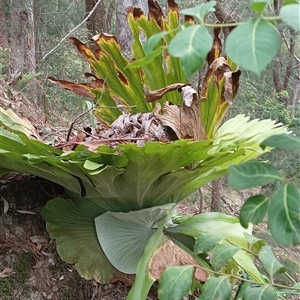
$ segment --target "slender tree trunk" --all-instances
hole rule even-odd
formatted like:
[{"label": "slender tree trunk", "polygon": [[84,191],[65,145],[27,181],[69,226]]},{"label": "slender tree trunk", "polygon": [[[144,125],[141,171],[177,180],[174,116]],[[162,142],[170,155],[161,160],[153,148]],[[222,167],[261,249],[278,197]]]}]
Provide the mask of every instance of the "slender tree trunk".
[{"label": "slender tree trunk", "polygon": [[219,212],[222,210],[221,207],[222,188],[223,184],[223,180],[224,179],[220,178],[213,181],[212,182],[212,190],[211,207],[211,211],[215,212]]},{"label": "slender tree trunk", "polygon": [[121,49],[125,55],[129,55],[132,43],[132,36],[127,20],[127,14],[126,12],[127,8],[131,6],[138,7],[147,15],[148,11],[147,1],[143,0],[118,0],[117,13],[117,37],[121,47]]},{"label": "slender tree trunk", "polygon": [[[106,21],[106,12],[105,5],[107,1],[102,0],[97,7],[86,23],[87,28],[92,37],[93,36],[99,34],[103,32],[107,32]],[[86,15],[88,15],[93,8],[97,2],[97,0],[85,0],[86,10]]]},{"label": "slender tree trunk", "polygon": [[35,43],[35,36],[34,13],[34,5],[33,0],[10,0],[11,9],[10,40],[10,47],[11,51],[9,65],[9,77],[10,79],[18,73],[22,74],[29,73],[35,74],[36,70]]}]

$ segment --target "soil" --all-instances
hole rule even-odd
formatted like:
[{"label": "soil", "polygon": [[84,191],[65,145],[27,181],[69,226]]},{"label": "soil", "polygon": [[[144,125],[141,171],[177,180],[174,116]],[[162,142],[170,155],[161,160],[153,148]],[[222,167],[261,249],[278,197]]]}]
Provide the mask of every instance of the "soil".
[{"label": "soil", "polygon": [[[93,281],[87,281],[79,276],[73,265],[66,264],[59,257],[55,248],[55,242],[50,239],[46,231],[45,224],[39,213],[47,201],[64,193],[62,187],[37,177],[24,174],[10,174],[0,178],[0,300],[7,300],[46,300],[65,300],[70,299],[85,300],[107,299],[124,300],[130,288],[119,282],[103,285]],[[284,265],[293,280],[283,275],[278,275],[276,279],[283,284],[291,284],[294,280],[300,281],[299,263],[300,259],[300,246],[288,249],[277,246],[270,236],[265,225],[254,228],[256,236],[265,239],[273,248],[276,255]],[[0,106],[6,108],[10,107],[20,114],[25,116],[40,130],[55,128],[49,122],[45,125],[45,119],[40,117],[44,115],[36,104],[20,93],[13,92],[7,97],[7,91],[0,90]],[[202,206],[202,213],[210,210],[211,189],[209,185],[202,189],[203,198],[200,204],[198,194],[194,194],[178,205],[178,210],[184,214],[191,215],[199,212],[199,207]],[[222,211],[232,215],[237,215],[242,204],[249,194],[235,192],[225,185],[222,189]],[[157,300],[157,284],[149,292],[148,300]],[[195,295],[183,299],[197,299]],[[295,297],[290,299],[300,299]]]}]

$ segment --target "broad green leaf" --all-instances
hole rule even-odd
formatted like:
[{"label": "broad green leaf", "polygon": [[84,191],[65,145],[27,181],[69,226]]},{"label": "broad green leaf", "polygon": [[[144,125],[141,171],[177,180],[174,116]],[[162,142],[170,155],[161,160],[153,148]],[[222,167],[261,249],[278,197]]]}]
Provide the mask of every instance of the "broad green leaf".
[{"label": "broad green leaf", "polygon": [[263,246],[260,250],[258,254],[258,257],[263,266],[270,276],[272,279],[274,275],[275,274],[284,272],[285,270],[284,266],[277,260],[270,247],[268,246]]},{"label": "broad green leaf", "polygon": [[248,21],[234,29],[229,35],[226,42],[226,51],[228,56],[238,65],[259,75],[264,68],[270,63],[277,53],[279,49],[281,40],[278,30],[268,21],[257,18]]},{"label": "broad green leaf", "polygon": [[247,240],[249,243],[249,250],[254,253],[258,253],[260,251],[261,247],[265,245],[265,241],[261,239],[255,237],[245,232],[244,235]]},{"label": "broad green leaf", "polygon": [[204,253],[206,253],[212,249],[216,244],[222,240],[222,238],[218,236],[206,234],[201,234],[196,240],[195,244],[194,249],[195,254]]},{"label": "broad green leaf", "polygon": [[234,256],[234,254],[240,250],[241,249],[237,247],[230,244],[224,243],[220,245],[217,245],[212,251],[212,255],[210,261],[214,269],[214,270],[218,271],[219,270],[227,264],[230,259]]},{"label": "broad green leaf", "polygon": [[248,286],[243,296],[243,300],[254,300],[252,299],[259,300],[277,300],[278,298],[277,294],[274,288],[271,286],[267,284],[264,285],[259,287],[255,286]]},{"label": "broad green leaf", "polygon": [[[105,254],[113,266],[120,271],[127,274],[135,274],[137,265],[144,251],[145,246],[147,242],[159,226],[163,226],[170,217],[175,204],[165,204],[167,205],[153,207],[146,209],[124,213],[120,212],[107,212],[95,218],[96,230],[99,242]],[[162,221],[162,225],[158,223]]]},{"label": "broad green leaf", "polygon": [[252,0],[252,4],[251,6],[252,10],[253,10],[259,14],[261,14],[264,10],[270,1],[271,0]]},{"label": "broad green leaf", "polygon": [[197,237],[203,234],[214,235],[223,239],[227,239],[231,243],[241,248],[248,249],[248,243],[244,236],[244,232],[251,233],[252,229],[250,225],[248,229],[244,229],[240,224],[238,218],[226,215],[221,213],[216,213],[213,212],[209,213],[196,215],[184,221],[177,226],[172,228],[167,228],[166,232],[181,233],[191,236]]},{"label": "broad green leaf", "polygon": [[206,15],[211,12],[215,12],[215,8],[214,8],[217,2],[215,1],[211,1],[207,3],[203,3],[194,7],[189,8],[181,10],[180,13],[186,15],[193,16],[197,18],[202,22],[206,21],[205,20]]},{"label": "broad green leaf", "polygon": [[166,268],[161,276],[160,281],[158,292],[158,299],[163,300],[177,300],[184,296],[189,292],[191,284],[192,284],[193,278],[194,267],[189,265],[184,266],[170,267]]},{"label": "broad green leaf", "polygon": [[115,272],[119,273],[110,263],[104,254],[98,241],[94,225],[92,221],[97,216],[105,211],[99,202],[78,196],[73,197],[73,203],[64,199],[58,198],[51,200],[42,208],[41,213],[42,217],[47,220],[47,230],[51,238],[56,240],[57,251],[62,260],[68,263],[75,264],[77,270],[82,277],[89,280],[92,279],[104,283],[108,283],[113,276]]},{"label": "broad green leaf", "polygon": [[202,300],[217,300],[215,299],[222,300],[230,300],[231,298],[231,293],[232,289],[231,287],[229,278],[226,276],[222,276],[215,278],[211,278],[204,284],[203,289],[199,298],[197,299]]},{"label": "broad green leaf", "polygon": [[280,181],[284,179],[274,166],[266,163],[260,162],[254,162],[250,161],[252,162],[247,162],[240,165],[235,166],[231,166],[229,170],[230,172],[228,179],[228,183],[235,189],[243,189],[250,188],[263,185],[277,181]]},{"label": "broad green leaf", "polygon": [[300,4],[299,2],[296,4],[291,4],[282,6],[280,10],[280,16],[284,22],[297,31],[300,31]]},{"label": "broad green leaf", "polygon": [[264,141],[263,140],[262,146],[266,146],[273,147],[281,149],[287,148],[285,149],[291,149],[300,150],[300,138],[296,136],[285,134],[281,134],[279,135],[275,135],[268,138]]},{"label": "broad green leaf", "polygon": [[292,185],[287,183],[282,186],[278,189],[272,194],[269,208],[268,217],[268,226],[271,232],[273,237],[277,243],[283,245],[287,247],[292,245],[296,245],[300,243],[300,207],[299,202],[300,196],[300,192],[297,188]]},{"label": "broad green leaf", "polygon": [[266,214],[268,209],[269,203],[269,199],[263,195],[256,195],[247,199],[245,203],[243,205],[240,211],[240,221],[241,225],[245,228],[247,228],[249,223],[256,224],[261,223]]},{"label": "broad green leaf", "polygon": [[158,248],[163,245],[166,240],[165,236],[163,234],[163,226],[161,226],[150,238],[147,242],[144,252],[141,258],[138,263],[137,267],[136,278],[133,285],[128,294],[126,300],[146,299],[152,284],[157,280],[151,276],[149,272],[149,265],[153,256],[153,255]]},{"label": "broad green leaf", "polygon": [[213,39],[206,27],[199,25],[193,25],[188,27],[181,31],[174,37],[169,45],[169,52],[172,56],[181,58],[181,65],[183,70],[187,77],[191,76],[194,72],[200,68],[212,46]]}]

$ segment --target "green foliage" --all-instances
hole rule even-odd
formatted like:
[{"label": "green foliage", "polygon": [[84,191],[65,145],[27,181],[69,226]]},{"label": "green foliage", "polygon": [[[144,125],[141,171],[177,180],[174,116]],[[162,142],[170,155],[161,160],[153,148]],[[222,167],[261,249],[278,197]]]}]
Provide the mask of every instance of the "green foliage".
[{"label": "green foliage", "polygon": [[[11,112],[0,110],[1,163],[0,174],[23,172],[34,174],[59,183],[67,189],[71,201],[59,198],[49,201],[41,213],[45,220],[50,237],[56,239],[58,254],[67,262],[74,263],[82,277],[105,283],[110,281],[115,275],[119,278],[126,277],[126,273],[136,273],[136,279],[128,295],[128,300],[145,299],[153,282],[158,279],[154,274],[155,261],[171,241],[193,259],[193,265],[179,266],[182,262],[180,256],[175,263],[175,267],[165,270],[160,278],[159,297],[163,299],[176,299],[183,296],[196,286],[202,291],[199,299],[230,299],[233,285],[238,281],[243,281],[242,272],[250,277],[244,295],[253,295],[260,299],[277,296],[272,276],[283,269],[262,241],[251,236],[252,225],[245,229],[237,218],[218,213],[201,214],[189,218],[173,217],[178,221],[173,224],[171,216],[175,205],[186,196],[208,182],[226,174],[231,164],[239,164],[263,154],[272,146],[276,146],[276,140],[266,141],[271,135],[286,133],[286,129],[270,120],[258,121],[239,115],[220,125],[229,106],[236,95],[240,71],[234,72],[235,64],[221,57],[217,30],[213,39],[209,33],[205,21],[207,15],[214,11],[215,0],[181,12],[197,16],[201,25],[186,24],[182,31],[178,31],[179,23],[178,12],[174,7],[169,9],[168,18],[151,18],[129,11],[128,18],[133,35],[133,64],[122,55],[119,45],[114,37],[103,34],[93,40],[100,49],[94,50],[73,37],[74,44],[90,65],[93,73],[85,74],[93,81],[78,83],[50,78],[57,84],[82,96],[94,98],[96,106],[95,115],[100,121],[109,125],[125,111],[130,114],[152,112],[155,104],[145,101],[150,93],[176,83],[187,83],[187,78],[207,59],[211,66],[206,74],[201,95],[197,100],[202,100],[198,117],[202,122],[207,139],[196,141],[180,139],[173,142],[147,142],[142,147],[133,143],[121,144],[114,148],[100,144],[91,151],[88,144],[78,146],[72,151],[64,152],[41,142],[34,129]],[[278,30],[263,15],[267,1],[255,1],[251,7],[259,16],[238,26],[230,35],[226,45],[229,56],[237,63],[258,73],[273,59],[279,46]],[[299,193],[291,184],[285,183],[272,195],[268,209],[269,217],[269,227],[275,239],[286,245],[299,244],[299,214],[296,206]],[[269,164],[253,163],[232,168],[230,180],[240,188],[276,181],[284,181],[284,177]],[[241,223],[245,225],[254,220],[258,223],[263,217],[263,211],[254,206],[265,207],[265,198],[255,198],[244,212]],[[254,263],[256,253],[270,276],[272,285],[268,285]],[[160,101],[161,106],[171,99],[174,104],[182,105],[181,96],[175,91],[167,96],[163,95]],[[205,285],[196,284],[193,272],[194,268],[203,270]],[[141,30],[149,41],[143,46],[139,39]],[[242,41],[245,34],[251,37],[252,43]],[[282,225],[276,234],[274,226],[278,223]],[[298,144],[293,141],[288,144],[293,148]],[[289,25],[296,26],[294,20]]]},{"label": "green foliage", "polygon": [[[255,196],[248,199],[243,206],[240,213],[241,223],[245,228],[250,223],[258,224],[262,220],[267,212],[268,216],[268,226],[276,242],[285,246],[295,245],[300,243],[300,219],[299,221],[300,209],[299,203],[300,195],[300,191],[289,182],[290,180],[283,177],[272,165],[261,162],[250,162],[231,167],[228,179],[229,184],[235,188],[243,189],[265,184],[276,181],[281,181],[281,186],[273,192],[270,198],[260,195]],[[300,139],[290,135],[278,135],[267,139],[262,144],[263,147],[268,146],[283,148],[284,146],[289,149],[299,149]],[[299,169],[293,176],[299,176]]]},{"label": "green foliage", "polygon": [[158,290],[158,296],[160,300],[177,300],[184,296],[189,292],[189,288],[192,284],[193,273],[194,269],[193,266],[187,265],[186,266],[172,267],[166,268],[163,274],[160,279],[161,283]]},{"label": "green foliage", "polygon": [[[259,1],[254,0],[250,8],[259,15],[258,16],[241,24],[234,24],[235,28],[229,35],[226,42],[226,51],[231,60],[242,67],[259,75],[262,71],[275,57],[280,47],[280,34],[273,22],[281,18],[285,22],[294,29],[300,31],[299,24],[300,5],[298,1],[286,1],[283,5],[280,11],[280,16],[269,17],[265,17],[263,13],[269,1]],[[170,56],[181,57],[181,66],[184,72],[187,77],[191,76],[202,64],[208,53],[212,44],[212,39],[207,31],[206,27],[223,27],[232,26],[232,24],[213,25],[205,23],[205,17],[215,10],[216,1],[211,1],[208,3],[204,3],[192,8],[185,9],[181,11],[182,14],[195,17],[199,20],[201,25],[193,25],[189,22],[183,26],[181,31],[171,40],[168,46]],[[158,41],[161,34],[155,37],[155,41]],[[149,52],[146,56],[150,56]],[[144,59],[144,62],[149,61]]]},{"label": "green foliage", "polygon": [[235,63],[248,70],[252,71],[257,74],[260,74],[263,69],[269,64],[278,52],[280,45],[280,35],[276,28],[269,22],[260,18],[256,18],[248,21],[234,29],[228,37],[226,44],[226,50],[227,54]]}]

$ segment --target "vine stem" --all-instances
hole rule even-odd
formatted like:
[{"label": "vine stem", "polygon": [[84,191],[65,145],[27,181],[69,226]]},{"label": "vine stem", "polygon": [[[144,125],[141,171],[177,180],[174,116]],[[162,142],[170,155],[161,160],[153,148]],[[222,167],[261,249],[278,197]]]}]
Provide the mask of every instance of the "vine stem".
[{"label": "vine stem", "polygon": [[[201,269],[211,273],[217,274],[218,275],[232,277],[239,280],[254,284],[259,285],[263,285],[268,284],[268,283],[266,282],[260,282],[247,279],[231,274],[227,274],[216,271],[197,265],[193,265],[193,267]],[[300,292],[300,289],[289,286],[286,286],[278,284],[273,283],[269,283],[270,285],[277,288],[281,288],[298,291]]]},{"label": "vine stem", "polygon": [[[201,25],[202,25],[209,28],[218,28],[231,27],[235,27],[243,24],[246,22],[238,23],[240,22],[235,23],[231,23],[213,24],[203,22]],[[281,17],[279,16],[268,17],[264,16],[260,16],[261,19],[268,21],[280,21],[281,19]]]}]

